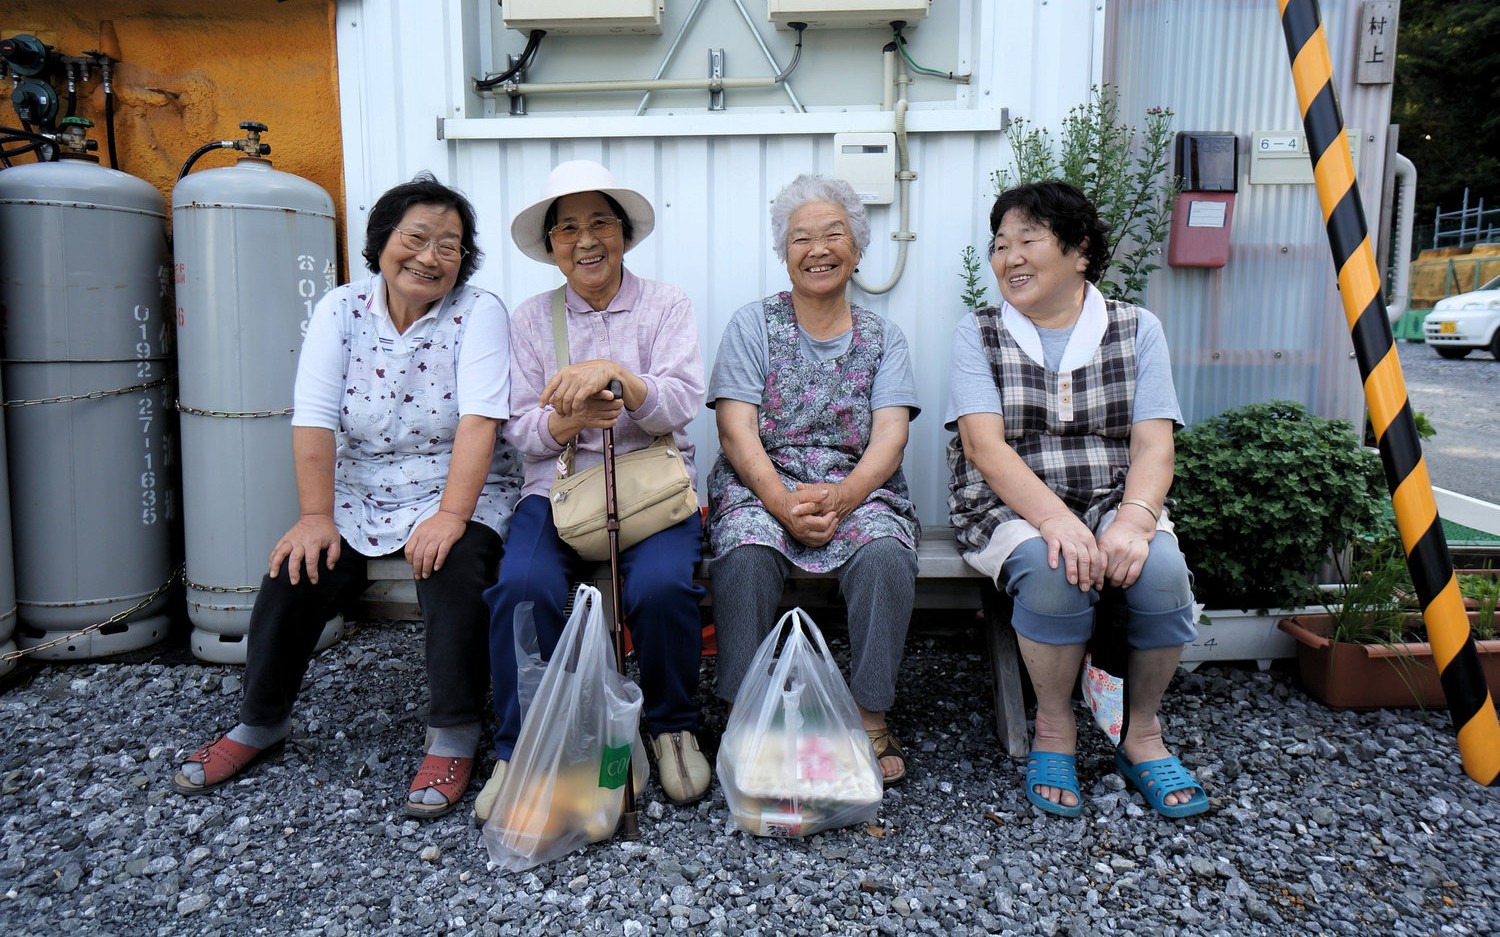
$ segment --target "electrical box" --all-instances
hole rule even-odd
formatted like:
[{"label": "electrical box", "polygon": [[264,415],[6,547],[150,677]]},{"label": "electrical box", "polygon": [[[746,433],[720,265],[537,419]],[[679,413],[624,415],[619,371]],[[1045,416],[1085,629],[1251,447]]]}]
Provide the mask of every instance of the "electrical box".
[{"label": "electrical box", "polygon": [[865,133],[847,132],[834,134],[834,175],[848,182],[864,204],[889,204],[894,200],[896,184],[895,133]]},{"label": "electrical box", "polygon": [[501,0],[501,12],[505,27],[525,32],[535,29],[544,29],[550,34],[632,34],[657,35],[662,33],[661,21],[664,10],[664,0]]},{"label": "electrical box", "polygon": [[[1256,132],[1251,137],[1249,182],[1254,185],[1267,184],[1315,184],[1315,179],[1304,133],[1292,130]],[[1349,128],[1346,132],[1354,163],[1358,164],[1360,150],[1361,132]]]},{"label": "electrical box", "polygon": [[874,27],[889,28],[892,21],[904,21],[907,28],[915,27],[929,12],[930,0],[768,0],[769,20],[783,29],[793,22],[803,22],[814,28],[821,27],[853,28]]}]

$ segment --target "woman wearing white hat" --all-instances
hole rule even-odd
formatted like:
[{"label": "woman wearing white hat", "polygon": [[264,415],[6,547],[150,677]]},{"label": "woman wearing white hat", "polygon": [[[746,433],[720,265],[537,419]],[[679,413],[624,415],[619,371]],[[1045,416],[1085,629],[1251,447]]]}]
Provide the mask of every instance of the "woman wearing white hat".
[{"label": "woman wearing white hat", "polygon": [[[671,434],[694,479],[694,447],[685,430],[704,401],[704,372],[692,306],[680,288],[639,278],[623,267],[623,256],[654,229],[654,210],[644,195],[619,185],[605,166],[578,159],[561,164],[548,176],[541,197],[518,213],[511,226],[512,239],[526,256],[558,267],[566,279],[565,310],[568,365],[561,367],[554,337],[553,290],[533,296],[516,308],[511,321],[511,417],[504,435],[524,456],[525,479],[496,584],[484,593],[491,612],[490,651],[497,717],[495,771],[475,804],[476,817],[488,820],[520,728],[512,623],[516,606],[530,600],[542,654],[549,658],[564,626],[563,610],[575,579],[590,566],[557,535],[548,495],[559,456],[570,442],[576,445],[573,468],[580,472],[602,461],[602,429],[612,428],[616,455],[649,446],[656,437]],[[700,588],[693,580],[701,549],[702,519],[697,513],[621,552],[621,570],[629,585],[621,599],[640,665],[645,718],[665,795],[676,804],[699,800],[708,790],[710,770],[694,736],[699,720],[697,689],[701,653]],[[619,400],[605,388],[615,380],[624,388]]]}]

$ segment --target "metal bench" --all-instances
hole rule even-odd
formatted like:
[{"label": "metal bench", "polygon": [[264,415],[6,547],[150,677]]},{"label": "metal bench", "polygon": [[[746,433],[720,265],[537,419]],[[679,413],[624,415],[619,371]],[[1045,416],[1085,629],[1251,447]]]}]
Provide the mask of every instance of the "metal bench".
[{"label": "metal bench", "polygon": [[[916,608],[927,610],[970,610],[982,614],[981,628],[985,636],[992,671],[996,734],[1012,757],[1025,757],[1029,746],[1017,643],[1009,622],[1009,605],[984,576],[964,562],[955,545],[953,528],[945,526],[925,526],[918,553]],[[369,560],[368,573],[373,583],[362,596],[356,617],[416,620],[420,618],[410,566],[401,558]],[[833,574],[812,574],[798,570],[793,573],[782,603],[795,604],[809,598],[831,595],[830,587],[837,588]],[[607,563],[594,570],[593,583],[606,594],[612,588]],[[710,581],[707,569],[700,564],[698,580],[706,585]]]}]

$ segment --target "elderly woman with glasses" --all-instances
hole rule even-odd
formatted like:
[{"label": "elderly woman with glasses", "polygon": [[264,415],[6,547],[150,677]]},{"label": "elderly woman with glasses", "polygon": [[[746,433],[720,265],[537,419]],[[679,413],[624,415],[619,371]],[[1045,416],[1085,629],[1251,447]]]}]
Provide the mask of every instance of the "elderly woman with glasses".
[{"label": "elderly woman with glasses", "polygon": [[1024,781],[1026,798],[1041,811],[1074,818],[1082,808],[1076,765],[1076,726],[1072,700],[1100,592],[1106,585],[1122,590],[1126,609],[1126,725],[1113,761],[1161,815],[1178,817],[1201,813],[1210,806],[1204,790],[1165,745],[1157,712],[1184,645],[1196,636],[1188,571],[1172,532],[1165,500],[1173,477],[1173,430],[1182,423],[1161,326],[1151,311],[1104,297],[1094,285],[1109,262],[1108,230],[1091,202],[1076,188],[1063,182],[1044,182],[1007,190],[990,211],[991,265],[1004,302],[965,317],[954,332],[948,424],[959,431],[949,447],[951,517],[966,560],[1014,597],[1013,624],[1037,699],[1034,739]]},{"label": "elderly woman with glasses", "polygon": [[738,309],[721,340],[710,384],[708,405],[715,409],[721,452],[709,476],[710,538],[718,662],[717,694],[732,703],[758,646],[772,628],[784,583],[794,567],[813,572],[836,572],[845,599],[852,652],[850,687],[888,786],[906,777],[905,752],[887,724],[914,598],[919,525],[900,466],[911,422],[919,411],[906,341],[898,327],[848,300],[846,291],[871,235],[863,204],[847,182],[829,177],[802,174],[779,193],[771,210],[773,249],[786,266],[791,288]]},{"label": "elderly woman with glasses", "polygon": [[[616,456],[649,446],[657,437],[671,435],[692,477],[694,447],[685,430],[703,401],[703,367],[692,304],[680,288],[638,277],[623,266],[623,255],[646,238],[654,227],[654,208],[640,192],[619,185],[604,165],[578,159],[561,164],[547,177],[541,197],[515,215],[511,238],[526,256],[560,269],[566,284],[521,302],[512,319],[512,418],[504,433],[524,457],[525,480],[496,584],[484,594],[491,610],[490,653],[498,727],[495,740],[497,763],[475,806],[476,818],[489,819],[520,731],[513,621],[517,606],[530,602],[541,655],[549,659],[561,635],[571,584],[594,568],[558,536],[548,496],[559,458],[571,443],[574,471],[583,471],[603,460],[603,430],[611,428]],[[710,784],[710,771],[696,738],[700,711],[696,696],[702,647],[701,594],[693,575],[701,554],[702,518],[698,512],[621,552],[622,606],[639,662],[645,721],[664,794],[675,804],[702,799]],[[620,397],[607,389],[618,381]]]},{"label": "elderly woman with glasses", "polygon": [[425,625],[428,704],[425,756],[408,793],[404,810],[413,817],[432,818],[453,810],[467,789],[481,730],[485,687],[484,647],[487,613],[481,594],[494,577],[519,483],[519,459],[496,435],[509,413],[508,328],[505,308],[494,294],[465,284],[480,262],[474,211],[465,197],[425,173],[382,194],[369,214],[364,254],[371,276],[329,291],[309,319],[297,369],[292,435],[300,518],[275,545],[252,612],[239,724],[183,761],[173,783],[183,794],[199,794],[224,784],[283,743],[291,727],[291,711],[324,623],[367,586],[366,558],[398,554],[411,562]]}]

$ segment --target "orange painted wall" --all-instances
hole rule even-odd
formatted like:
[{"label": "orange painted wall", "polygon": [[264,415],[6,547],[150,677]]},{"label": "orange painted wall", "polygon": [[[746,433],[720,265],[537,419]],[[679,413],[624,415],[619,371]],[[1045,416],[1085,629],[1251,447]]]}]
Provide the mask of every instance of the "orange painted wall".
[{"label": "orange painted wall", "polygon": [[[276,169],[302,176],[322,186],[332,196],[342,233],[344,190],[332,0],[238,0],[229,3],[198,0],[5,0],[0,6],[0,38],[30,32],[65,56],[101,48],[101,21],[112,21],[121,59],[114,77],[117,168],[156,184],[168,201],[181,164],[204,142],[244,137],[237,124],[256,119],[270,128],[262,137]],[[91,70],[90,81],[80,87],[77,114],[93,121],[101,164],[106,165],[104,94],[97,70]],[[11,82],[0,80],[0,125],[18,125],[9,98]],[[194,169],[233,164],[233,152],[220,150],[201,157]],[[66,109],[66,82],[53,80],[60,97],[59,119]]]}]

